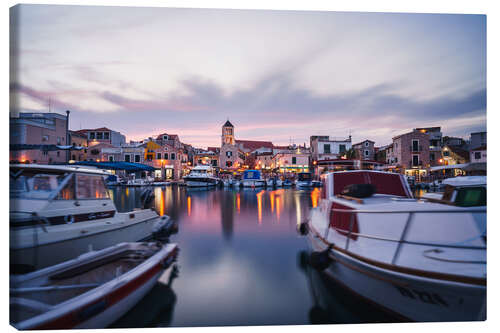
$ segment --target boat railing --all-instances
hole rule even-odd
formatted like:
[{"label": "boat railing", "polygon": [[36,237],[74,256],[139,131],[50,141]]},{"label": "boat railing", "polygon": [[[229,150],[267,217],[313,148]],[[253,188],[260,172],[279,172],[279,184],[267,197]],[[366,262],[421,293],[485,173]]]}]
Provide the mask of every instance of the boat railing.
[{"label": "boat railing", "polygon": [[[452,244],[433,243],[412,241],[406,240],[407,235],[409,228],[413,221],[416,214],[433,213],[445,214],[456,213],[486,213],[486,208],[464,209],[427,210],[377,210],[357,209],[353,210],[347,209],[332,208],[330,212],[346,213],[350,213],[349,229],[346,235],[346,239],[345,250],[348,252],[350,236],[356,236],[361,238],[365,238],[391,242],[394,242],[398,244],[391,262],[394,265],[399,257],[401,250],[403,244],[449,248],[476,250],[486,250],[486,246],[479,246]],[[389,238],[353,232],[354,220],[355,215],[360,213],[381,214],[409,214],[404,226],[403,230],[399,239]],[[330,229],[333,229],[342,233],[345,234],[346,230],[329,225],[323,238],[328,239],[328,234]]]}]

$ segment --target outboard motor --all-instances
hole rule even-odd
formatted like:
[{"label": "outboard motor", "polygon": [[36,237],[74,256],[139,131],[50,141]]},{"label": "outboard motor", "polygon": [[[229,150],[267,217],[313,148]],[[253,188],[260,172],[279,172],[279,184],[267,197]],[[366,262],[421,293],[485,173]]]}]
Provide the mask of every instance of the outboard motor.
[{"label": "outboard motor", "polygon": [[341,193],[343,195],[344,195],[356,198],[366,198],[372,196],[376,191],[376,189],[374,185],[370,184],[350,184],[352,185],[347,185]]},{"label": "outboard motor", "polygon": [[151,188],[146,188],[141,192],[140,196],[142,204],[142,208],[144,209],[148,209],[152,207],[153,200],[154,198],[154,194]]},{"label": "outboard motor", "polygon": [[168,241],[169,236],[178,232],[178,224],[175,222],[169,217],[165,215],[160,217],[153,227],[153,238],[160,241]]}]

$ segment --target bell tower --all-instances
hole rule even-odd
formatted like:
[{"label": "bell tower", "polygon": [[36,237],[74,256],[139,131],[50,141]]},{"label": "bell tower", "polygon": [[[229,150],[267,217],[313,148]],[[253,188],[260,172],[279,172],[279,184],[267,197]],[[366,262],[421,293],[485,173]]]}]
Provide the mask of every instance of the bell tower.
[{"label": "bell tower", "polygon": [[223,125],[222,130],[222,138],[221,147],[227,144],[233,145],[235,144],[234,133],[234,126],[227,120],[225,124]]}]

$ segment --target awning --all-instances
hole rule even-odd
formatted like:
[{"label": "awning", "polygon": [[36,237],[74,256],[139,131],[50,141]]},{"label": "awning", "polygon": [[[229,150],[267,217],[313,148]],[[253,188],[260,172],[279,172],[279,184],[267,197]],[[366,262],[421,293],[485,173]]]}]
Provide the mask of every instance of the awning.
[{"label": "awning", "polygon": [[84,161],[79,161],[81,162],[76,162],[71,165],[81,165],[92,166],[100,169],[113,170],[123,170],[132,172],[143,171],[154,171],[156,168],[143,164],[139,163],[125,162],[106,162]]},{"label": "awning", "polygon": [[431,172],[434,171],[442,170],[447,169],[463,169],[469,165],[469,163],[462,163],[464,164],[460,164],[448,165],[431,167],[430,170]]},{"label": "awning", "polygon": [[61,145],[47,144],[46,145],[42,144],[10,144],[10,151],[29,150],[54,151],[59,150],[81,150],[85,148],[86,147],[78,147],[70,145],[66,146]]},{"label": "awning", "polygon": [[465,167],[462,169],[468,172],[473,171],[486,171],[487,169],[487,167],[486,162],[480,162],[476,163],[470,163]]}]

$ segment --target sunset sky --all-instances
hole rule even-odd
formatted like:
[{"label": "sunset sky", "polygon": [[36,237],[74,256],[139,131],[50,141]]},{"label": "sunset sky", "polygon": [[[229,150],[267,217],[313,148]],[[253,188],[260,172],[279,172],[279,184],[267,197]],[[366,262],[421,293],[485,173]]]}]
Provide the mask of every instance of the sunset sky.
[{"label": "sunset sky", "polygon": [[346,138],[351,132],[354,142],[371,139],[378,145],[388,144],[392,137],[416,127],[441,126],[444,134],[468,138],[470,132],[486,130],[486,16],[480,15],[400,14],[293,11],[240,10],[22,5],[11,8],[11,76],[12,112],[47,111],[50,97],[52,112],[71,110],[70,129],[106,126],[136,140],[165,132],[179,135],[182,141],[201,147],[220,145],[221,126],[228,118],[234,124],[237,139],[269,140],[277,144],[309,142],[309,136],[318,134]]}]

